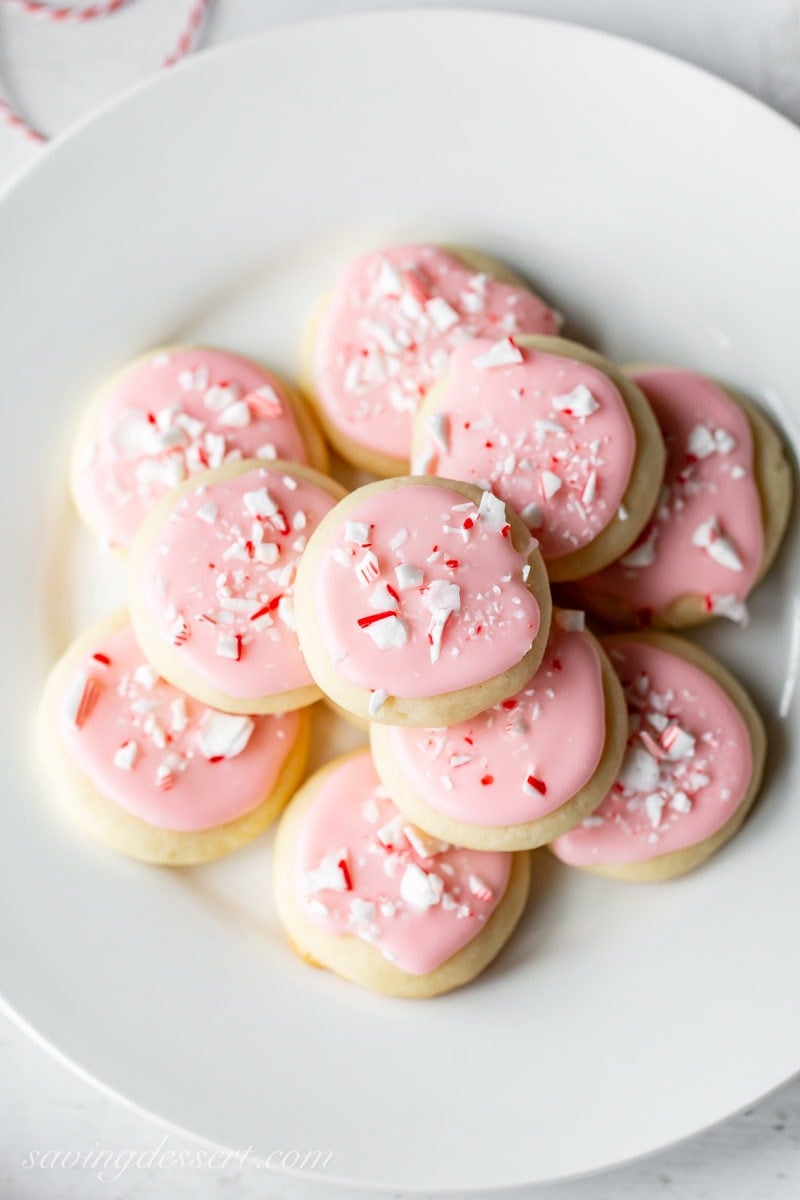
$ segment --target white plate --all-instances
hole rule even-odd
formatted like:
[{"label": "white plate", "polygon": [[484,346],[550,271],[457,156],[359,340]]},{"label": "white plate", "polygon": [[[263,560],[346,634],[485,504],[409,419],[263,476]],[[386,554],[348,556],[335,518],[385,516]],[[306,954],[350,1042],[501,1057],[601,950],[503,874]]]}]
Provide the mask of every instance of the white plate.
[{"label": "white plate", "polygon": [[[800,1069],[800,871],[800,750],[797,743],[798,545],[796,534],[754,602],[748,631],[720,624],[703,637],[749,684],[769,721],[772,753],[763,801],[736,842],[703,871],[667,886],[635,888],[569,872],[540,856],[529,914],[507,952],[478,985],[426,1005],[377,999],[300,964],[285,947],[270,900],[269,839],[214,867],[176,872],[145,868],[105,853],[73,835],[47,803],[32,771],[23,734],[47,663],[61,638],[121,588],[108,561],[99,587],[85,544],[63,526],[44,536],[54,492],[63,511],[64,437],[85,393],[120,361],[156,341],[214,339],[292,370],[302,320],[314,295],[353,249],[383,239],[415,237],[474,245],[517,263],[569,315],[569,328],[622,358],[692,363],[742,386],[777,412],[797,445],[800,135],[789,124],[726,85],[654,52],[589,31],[512,17],[430,11],[343,19],[274,32],[200,58],[113,105],[51,149],[0,203],[0,371],[6,452],[0,498],[5,567],[0,604],[5,683],[1,712],[3,821],[0,843],[0,962],[7,1005],[64,1055],[127,1100],[222,1145],[333,1150],[326,1178],[395,1189],[485,1187],[555,1179],[615,1164],[691,1134],[753,1100]],[[69,566],[66,585],[52,568],[57,549]]]}]

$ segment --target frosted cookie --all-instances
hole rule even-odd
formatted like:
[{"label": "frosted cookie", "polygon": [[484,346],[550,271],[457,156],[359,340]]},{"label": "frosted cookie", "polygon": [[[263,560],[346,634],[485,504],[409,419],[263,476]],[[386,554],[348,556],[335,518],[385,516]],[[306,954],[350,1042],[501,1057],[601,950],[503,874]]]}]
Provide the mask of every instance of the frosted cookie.
[{"label": "frosted cookie", "polygon": [[327,452],[311,415],[294,389],[263,367],[236,354],[220,349],[175,346],[153,351],[134,360],[115,374],[92,399],[75,438],[71,464],[71,487],[76,505],[85,524],[104,544],[121,549],[127,548],[139,524],[162,496],[190,476],[241,458],[285,459],[327,470]]},{"label": "frosted cookie", "polygon": [[291,803],[280,824],[275,845],[274,876],[278,912],[294,949],[303,959],[369,989],[389,995],[423,998],[449,991],[474,979],[496,956],[511,935],[523,911],[529,884],[528,855],[458,849],[424,834],[403,818],[382,788],[369,753],[364,750],[333,761],[310,778]]},{"label": "frosted cookie", "polygon": [[580,581],[570,595],[613,623],[677,627],[693,625],[716,615],[744,621],[747,596],[772,563],[787,523],[791,501],[791,475],[779,436],[759,411],[712,380],[691,371],[665,367],[631,368],[631,377],[647,396],[663,433],[668,453],[664,483],[654,515],[634,546],[613,565]]},{"label": "frosted cookie", "polygon": [[309,716],[302,712],[256,717],[225,714],[209,709],[163,680],[145,660],[124,611],[103,620],[76,639],[50,673],[40,707],[37,732],[39,757],[53,790],[72,819],[88,834],[115,850],[149,862],[178,865],[204,862],[226,854],[253,839],[276,818],[302,777],[309,742]]},{"label": "frosted cookie", "polygon": [[469,485],[439,479],[406,477],[367,485],[350,494],[328,514],[310,540],[298,571],[296,598],[297,625],[306,662],[319,687],[339,705],[359,717],[392,724],[445,725],[464,720],[518,692],[536,670],[544,652],[550,623],[550,594],[544,565],[526,527],[500,500]]},{"label": "frosted cookie", "polygon": [[451,351],[462,342],[478,336],[504,336],[520,332],[557,333],[561,318],[504,266],[472,251],[450,250],[430,245],[400,245],[373,251],[351,263],[319,308],[307,338],[303,378],[330,441],[347,461],[383,477],[408,473],[413,415],[426,390],[446,371]]},{"label": "frosted cookie", "polygon": [[633,633],[604,638],[604,646],[624,686],[628,705],[630,730],[626,754],[618,778],[598,809],[576,828],[555,840],[550,849],[565,863],[616,878],[637,881],[662,880],[682,874],[701,864],[738,831],[760,787],[767,743],[762,722],[745,690],[715,659],[691,643],[668,634]]},{"label": "frosted cookie", "polygon": [[303,659],[295,629],[294,584],[297,566],[310,535],[344,492],[333,480],[295,464],[247,460],[227,465],[185,482],[163,499],[141,525],[131,546],[129,587],[131,616],[136,635],[150,662],[162,676],[202,702],[225,711],[246,714],[287,711],[315,702],[320,694]]},{"label": "frosted cookie", "polygon": [[371,749],[383,784],[404,815],[431,834],[453,843],[482,850],[535,849],[575,826],[599,805],[614,781],[623,757],[627,735],[627,711],[620,683],[599,644],[584,627],[582,613],[556,610],[546,653],[537,673],[517,695],[488,709],[471,720],[448,728],[422,730],[375,724],[371,726]]},{"label": "frosted cookie", "polygon": [[538,539],[551,579],[558,581],[577,578],[614,560],[632,544],[649,517],[658,496],[665,454],[657,424],[643,394],[604,357],[566,339],[523,337],[463,344],[453,351],[446,376],[430,391],[415,420],[413,446],[413,471],[465,480],[491,490],[518,511]]}]

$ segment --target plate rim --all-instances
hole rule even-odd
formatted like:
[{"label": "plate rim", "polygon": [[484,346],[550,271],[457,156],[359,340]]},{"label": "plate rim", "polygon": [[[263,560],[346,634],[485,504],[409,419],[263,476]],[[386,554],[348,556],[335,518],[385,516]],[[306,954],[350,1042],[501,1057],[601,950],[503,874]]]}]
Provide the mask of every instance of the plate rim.
[{"label": "plate rim", "polygon": [[[728,93],[734,102],[757,107],[767,118],[790,130],[800,153],[800,127],[788,117],[738,85],[676,55],[625,36],[566,20],[504,10],[416,6],[397,9],[299,17],[209,48],[178,64],[178,71],[164,71],[143,77],[102,102],[58,134],[35,158],[24,164],[0,187],[0,222],[6,201],[62,155],[71,153],[71,145],[118,110],[135,104],[139,95],[163,88],[183,87],[178,80],[192,73],[214,71],[217,60],[236,56],[242,46],[279,40],[283,34],[306,26],[384,24],[418,21],[515,25],[528,34],[537,27],[553,26],[596,43],[613,43],[644,57],[653,56]],[[124,1095],[80,1064],[42,1034],[6,997],[0,970],[0,1010],[35,1043],[84,1080],[131,1111],[189,1139],[227,1150],[232,1148],[201,1135]],[[800,1062],[796,1068],[766,1088],[753,1099],[724,1112],[701,1127],[640,1152],[575,1173],[563,1174],[535,1181],[538,1186],[586,1179],[645,1160],[694,1138],[775,1093],[800,1076]],[[315,1178],[315,1182],[375,1191],[374,1184],[326,1174]],[[270,1168],[277,1177],[309,1178],[295,1170]],[[518,1183],[501,1185],[502,1190],[513,1190],[530,1185]],[[379,1194],[392,1192],[392,1187],[380,1185]],[[452,1189],[438,1188],[436,1195],[448,1195]],[[420,1186],[416,1191],[430,1190]]]}]

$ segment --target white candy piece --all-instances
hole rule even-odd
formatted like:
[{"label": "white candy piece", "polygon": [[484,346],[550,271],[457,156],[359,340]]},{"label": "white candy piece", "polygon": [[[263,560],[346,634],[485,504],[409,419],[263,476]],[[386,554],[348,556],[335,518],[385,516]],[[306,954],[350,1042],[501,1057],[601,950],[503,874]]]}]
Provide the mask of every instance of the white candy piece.
[{"label": "white candy piece", "polygon": [[541,473],[540,480],[541,488],[545,500],[549,500],[561,489],[563,481],[558,475],[549,470],[545,470]]},{"label": "white candy piece", "polygon": [[730,538],[722,534],[719,520],[717,516],[713,516],[697,527],[692,537],[692,545],[705,550],[713,560],[727,569],[737,572],[743,571],[743,565],[734,544]]},{"label": "white candy piece", "polygon": [[646,540],[632,549],[619,560],[620,565],[626,568],[642,568],[652,565],[656,558],[655,543],[657,531],[653,530]]},{"label": "white candy piece", "polygon": [[210,709],[203,720],[199,733],[199,745],[204,756],[208,759],[219,757],[230,758],[237,756],[245,749],[255,727],[253,719],[247,716],[221,713]]},{"label": "white candy piece", "polygon": [[695,738],[679,726],[674,724],[667,727],[661,736],[661,744],[664,749],[666,758],[670,761],[676,761],[683,758],[692,756],[695,748]]},{"label": "white candy piece", "polygon": [[369,597],[369,602],[370,606],[377,611],[397,611],[398,607],[398,601],[389,590],[389,585],[384,582],[382,582],[373,590]]},{"label": "white candy piece", "polygon": [[470,874],[468,878],[468,886],[471,893],[478,899],[485,902],[489,902],[493,898],[494,892],[487,883],[479,876],[475,874]]},{"label": "white candy piece", "polygon": [[706,458],[715,453],[717,448],[714,435],[708,427],[702,424],[697,424],[691,431],[687,440],[687,449],[690,454],[701,460]]},{"label": "white candy piece", "polygon": [[316,869],[306,873],[304,882],[306,892],[313,893],[325,890],[342,891],[348,891],[347,877],[341,863],[347,862],[347,851],[345,847],[325,855]]},{"label": "white candy piece", "polygon": [[197,510],[196,516],[201,520],[210,525],[213,525],[218,514],[218,505],[212,501],[208,501]]},{"label": "white candy piece", "polygon": [[744,626],[749,622],[749,614],[746,604],[736,596],[727,594],[711,596],[711,611],[718,615],[722,616]]},{"label": "white candy piece", "polygon": [[737,444],[736,440],[727,430],[721,429],[716,429],[714,436],[717,451],[721,454],[726,455],[730,453],[735,449]]},{"label": "white candy piece", "polygon": [[412,824],[403,825],[403,833],[417,854],[421,858],[431,858],[444,853],[450,849],[450,844],[425,832]]},{"label": "white candy piece", "polygon": [[458,313],[441,297],[434,297],[426,302],[426,311],[436,327],[441,332],[445,332],[458,323],[460,319]]},{"label": "white candy piece", "polygon": [[662,814],[665,803],[664,797],[656,793],[646,796],[644,803],[644,807],[652,828],[655,829],[660,825]]},{"label": "white candy piece", "polygon": [[371,693],[368,705],[368,710],[370,718],[376,717],[381,708],[388,698],[389,693],[384,689],[377,689]]},{"label": "white candy piece", "polygon": [[394,849],[403,849],[406,843],[405,832],[405,828],[406,822],[402,815],[398,813],[395,817],[384,826],[379,829],[377,835],[379,841],[386,847]]},{"label": "white candy piece", "polygon": [[600,406],[598,402],[586,386],[580,383],[571,393],[553,396],[553,405],[556,411],[562,412],[578,417],[587,417],[593,414]]},{"label": "white candy piece", "polygon": [[486,352],[473,358],[472,363],[477,369],[489,369],[502,366],[517,364],[523,362],[523,353],[509,337],[497,342]]},{"label": "white candy piece", "polygon": [[131,739],[122,744],[114,754],[113,759],[114,765],[121,769],[128,771],[132,771],[138,758],[139,750],[137,743]]},{"label": "white candy piece", "polygon": [[635,746],[628,749],[618,776],[618,780],[626,790],[644,792],[650,792],[658,785],[660,770],[658,761],[643,747]]},{"label": "white candy piece", "polygon": [[690,812],[692,808],[692,800],[682,791],[676,791],[670,800],[669,807],[675,811],[684,814]]},{"label": "white candy piece", "polygon": [[597,473],[593,469],[588,476],[581,498],[581,502],[585,505],[592,504],[596,498],[597,492]]},{"label": "white candy piece", "polygon": [[293,601],[291,596],[285,594],[280,597],[277,608],[277,614],[279,618],[286,627],[292,631],[296,631],[296,624]]},{"label": "white candy piece", "polygon": [[278,505],[265,486],[253,491],[244,493],[243,500],[245,507],[250,515],[265,517],[271,516],[278,512]]},{"label": "white candy piece", "polygon": [[478,515],[488,529],[496,531],[502,530],[508,523],[505,503],[489,491],[483,491],[478,509]]},{"label": "white candy piece", "polygon": [[438,448],[441,452],[446,454],[449,449],[449,416],[445,413],[434,413],[426,419],[425,424],[428,432]]},{"label": "white candy piece", "polygon": [[540,529],[544,523],[544,513],[541,506],[535,502],[531,502],[523,508],[520,514],[523,520],[529,529],[536,530]]},{"label": "white candy piece", "polygon": [[171,721],[170,726],[173,733],[182,733],[186,728],[188,724],[188,714],[185,698],[181,696],[175,699],[170,705],[171,717]]},{"label": "white candy piece", "polygon": [[394,569],[395,576],[398,588],[403,591],[419,587],[422,585],[424,576],[422,569],[415,567],[410,564],[401,564]]},{"label": "white candy piece", "polygon": [[379,649],[383,650],[405,646],[408,640],[408,627],[402,619],[393,614],[366,626],[365,630]]},{"label": "white candy piece", "polygon": [[279,548],[277,544],[273,543],[260,543],[255,547],[254,554],[255,559],[263,564],[272,565],[277,562],[279,555]]},{"label": "white candy piece", "polygon": [[240,400],[233,403],[223,410],[218,419],[219,424],[226,427],[239,428],[247,427],[250,423],[250,410],[248,406],[245,402]]},{"label": "white candy piece", "polygon": [[370,527],[368,523],[363,522],[347,521],[345,527],[345,540],[360,546],[370,541]]},{"label": "white candy piece", "polygon": [[363,585],[367,585],[376,581],[380,574],[380,568],[378,560],[375,554],[371,551],[367,551],[361,559],[356,563],[354,568],[357,578]]},{"label": "white candy piece", "polygon": [[441,900],[444,889],[444,884],[441,878],[435,874],[426,872],[416,864],[408,864],[401,879],[400,894],[404,901],[410,905],[421,910],[425,910],[438,904]]},{"label": "white candy piece", "polygon": [[134,672],[134,680],[141,686],[150,691],[158,681],[159,677],[156,671],[150,665],[145,663],[137,667]]},{"label": "white candy piece", "polygon": [[215,655],[233,660],[238,660],[240,655],[240,650],[239,643],[236,637],[226,634],[222,634],[218,636],[215,648]]},{"label": "white candy piece", "polygon": [[258,398],[253,403],[253,407],[260,417],[274,418],[280,416],[283,411],[283,405],[276,391],[269,385],[263,385],[248,395]]}]

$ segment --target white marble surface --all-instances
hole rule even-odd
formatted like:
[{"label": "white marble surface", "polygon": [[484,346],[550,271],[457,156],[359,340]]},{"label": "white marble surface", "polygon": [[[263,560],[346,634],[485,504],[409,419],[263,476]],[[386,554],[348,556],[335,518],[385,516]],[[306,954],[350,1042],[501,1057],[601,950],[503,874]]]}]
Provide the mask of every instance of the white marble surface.
[{"label": "white marble surface", "polygon": [[[332,1194],[322,1184],[323,1170],[301,1184],[266,1175],[255,1165],[233,1161],[218,1166],[176,1165],[180,1151],[187,1162],[199,1149],[189,1138],[165,1132],[154,1122],[106,1096],[68,1070],[0,1014],[0,1196],[21,1200],[44,1197],[54,1200],[89,1200],[93,1198],[266,1196],[279,1200]],[[498,7],[572,20],[628,36],[682,56],[742,86],[795,120],[800,122],[800,0],[517,0],[516,4],[461,1],[461,7]],[[0,0],[0,91],[44,131],[54,135],[107,98],[153,70],[175,44],[189,0],[137,0],[112,19],[87,25],[52,26],[18,12]],[[679,1197],[683,1200],[792,1200],[800,1194],[800,1082],[796,1081],[740,1116],[654,1158],[596,1178],[534,1191],[536,1200],[609,1200],[613,1197]],[[282,21],[358,9],[400,7],[383,0],[217,0],[203,44],[217,44]],[[0,184],[38,153],[12,131],[0,127]],[[55,1150],[71,1151],[75,1167],[31,1167],[31,1156]],[[100,1152],[109,1152],[113,1163],[105,1172],[84,1164]]]}]

